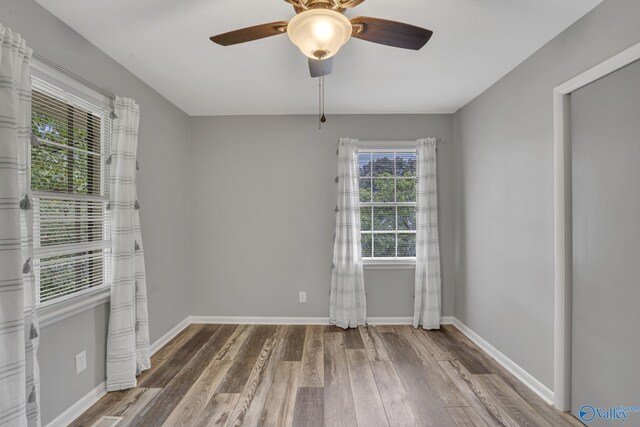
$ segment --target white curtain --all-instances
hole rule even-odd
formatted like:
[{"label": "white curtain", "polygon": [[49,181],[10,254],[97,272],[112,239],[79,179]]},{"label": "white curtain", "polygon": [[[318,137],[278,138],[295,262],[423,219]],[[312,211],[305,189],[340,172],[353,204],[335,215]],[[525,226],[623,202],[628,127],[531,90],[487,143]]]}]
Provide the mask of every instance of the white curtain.
[{"label": "white curtain", "polygon": [[436,140],[431,138],[417,141],[417,181],[416,194],[417,208],[416,265],[414,318],[413,323],[416,328],[420,326],[427,330],[440,328],[441,296],[440,255],[438,227],[437,173]]},{"label": "white curtain", "polygon": [[29,64],[32,52],[20,36],[0,24],[0,425],[23,426],[40,426],[39,374],[36,356],[39,342],[39,331],[35,308],[35,290],[32,261],[33,251],[32,227],[33,215],[30,191],[29,148],[31,121],[31,85]]},{"label": "white curtain", "polygon": [[358,148],[358,140],[344,138],[339,141],[338,150],[338,195],[336,211],[336,226],[334,246],[330,300],[330,323],[343,328],[353,328],[366,323],[366,299],[364,281],[361,245],[361,234],[359,199]]},{"label": "white curtain", "polygon": [[113,391],[136,387],[136,375],[150,367],[147,297],[144,260],[137,199],[137,157],[138,129],[140,113],[138,105],[132,99],[117,97],[115,103],[115,115],[111,152],[110,197],[109,207],[111,212],[112,234],[112,282],[109,325],[107,348],[107,391]]}]

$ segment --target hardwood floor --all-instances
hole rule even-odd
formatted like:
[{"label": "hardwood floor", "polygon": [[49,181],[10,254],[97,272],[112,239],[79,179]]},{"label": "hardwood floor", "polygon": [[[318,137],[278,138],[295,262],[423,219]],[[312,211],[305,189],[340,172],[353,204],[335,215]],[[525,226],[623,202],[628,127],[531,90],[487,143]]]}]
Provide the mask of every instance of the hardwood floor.
[{"label": "hardwood floor", "polygon": [[122,417],[117,426],[351,426],[363,427],[386,426],[583,426],[577,420],[552,408],[484,353],[453,326],[445,326],[439,331],[425,331],[406,326],[363,327],[349,330],[326,326],[191,325],[152,357],[152,368],[138,377],[138,388],[108,394],[75,421],[72,426],[94,426],[103,416]]}]

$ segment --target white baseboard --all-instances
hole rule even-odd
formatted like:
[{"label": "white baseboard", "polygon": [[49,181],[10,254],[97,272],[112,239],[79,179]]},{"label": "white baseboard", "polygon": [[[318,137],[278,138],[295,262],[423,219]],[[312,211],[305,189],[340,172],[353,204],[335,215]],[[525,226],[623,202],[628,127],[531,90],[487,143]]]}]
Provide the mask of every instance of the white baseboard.
[{"label": "white baseboard", "polygon": [[464,324],[455,317],[452,320],[452,324],[479,347],[499,363],[503,367],[550,405],[554,403],[554,392],[546,387],[534,377],[522,368]]},{"label": "white baseboard", "polygon": [[[67,426],[88,409],[92,406],[106,394],[106,381],[100,384],[86,395],[74,404],[53,420],[46,425],[46,427],[63,427]],[[176,336],[184,329],[191,324],[189,316],[153,343],[150,345],[150,354],[153,355]]]},{"label": "white baseboard", "polygon": [[106,381],[100,384],[86,395],[45,426],[50,427],[63,427],[67,426],[88,409],[92,406],[106,394]]},{"label": "white baseboard", "polygon": [[234,316],[190,316],[190,324],[244,324],[267,325],[329,325],[329,318],[321,317],[256,317]]},{"label": "white baseboard", "polygon": [[413,321],[413,317],[367,317],[367,323],[372,326],[381,325],[411,325]]},{"label": "white baseboard", "polygon": [[[268,325],[329,325],[329,318],[325,317],[256,317],[234,316],[190,316],[190,324],[245,324]],[[413,321],[413,317],[369,317],[366,322],[371,325],[411,325]],[[441,324],[453,324],[453,317],[442,317]]]},{"label": "white baseboard", "polygon": [[186,317],[186,318],[173,328],[153,343],[151,344],[150,349],[150,354],[152,355],[154,354],[163,347],[183,330],[193,322],[190,321],[190,317]]},{"label": "white baseboard", "polygon": [[455,317],[451,316],[444,316],[442,317],[441,318],[441,322],[439,322],[443,325],[450,325],[454,324],[455,320],[456,320]]},{"label": "white baseboard", "polygon": [[[322,317],[253,317],[231,316],[189,316],[153,343],[150,347],[151,355],[155,353],[191,324],[234,324],[287,325],[329,325],[329,319]],[[507,370],[549,404],[553,404],[554,398],[554,393],[522,368],[453,316],[443,316],[440,324],[451,324],[455,326],[466,336]],[[103,382],[48,424],[47,427],[67,426],[106,394],[106,382]],[[413,317],[370,317],[367,322],[372,325],[410,325],[413,321]]]},{"label": "white baseboard", "polygon": [[[369,317],[366,322],[371,325],[413,325],[413,317]],[[450,316],[443,316],[440,323],[444,325],[453,324],[454,317]]]}]

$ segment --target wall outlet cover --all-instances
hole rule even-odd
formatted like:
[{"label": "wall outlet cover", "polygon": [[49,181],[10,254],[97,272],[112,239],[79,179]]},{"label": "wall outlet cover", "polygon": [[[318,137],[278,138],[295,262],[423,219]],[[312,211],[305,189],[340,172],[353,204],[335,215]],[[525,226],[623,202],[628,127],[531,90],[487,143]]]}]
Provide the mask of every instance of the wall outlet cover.
[{"label": "wall outlet cover", "polygon": [[80,374],[82,372],[87,368],[87,364],[86,351],[83,350],[82,352],[75,356],[76,370],[76,374]]},{"label": "wall outlet cover", "polygon": [[307,293],[305,292],[299,292],[299,302],[302,303],[306,303],[307,301]]}]

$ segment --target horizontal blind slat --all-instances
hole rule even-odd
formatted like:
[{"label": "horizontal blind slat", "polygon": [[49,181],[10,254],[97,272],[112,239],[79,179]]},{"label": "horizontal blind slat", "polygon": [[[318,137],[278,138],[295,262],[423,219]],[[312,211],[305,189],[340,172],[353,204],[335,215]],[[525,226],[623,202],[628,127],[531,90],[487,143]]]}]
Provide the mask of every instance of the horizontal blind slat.
[{"label": "horizontal blind slat", "polygon": [[56,298],[46,301],[42,301],[39,303],[39,307],[46,307],[55,305],[74,298],[92,293],[96,293],[109,288],[111,286],[108,284],[103,284],[91,288],[80,290],[71,294],[57,296]]},{"label": "horizontal blind slat", "polygon": [[77,201],[97,201],[108,202],[109,200],[108,196],[100,195],[85,194],[67,193],[62,193],[42,191],[33,191],[32,194],[34,197],[52,199],[62,200]]},{"label": "horizontal blind slat", "polygon": [[77,252],[84,251],[84,252],[111,248],[111,240],[103,240],[98,242],[75,244],[54,246],[49,248],[34,248],[34,257],[39,258],[70,255]]},{"label": "horizontal blind slat", "polygon": [[76,146],[72,146],[66,145],[56,142],[45,139],[39,138],[38,140],[39,146],[48,145],[53,147],[60,148],[94,156],[102,157],[102,155],[99,151],[97,152],[80,148]]},{"label": "horizontal blind slat", "polygon": [[38,137],[39,144],[31,148],[31,175],[34,216],[34,252],[33,267],[40,305],[58,302],[100,287],[110,286],[111,280],[111,237],[110,211],[106,209],[109,202],[109,167],[104,160],[110,156],[111,126],[110,112],[38,78],[34,78],[32,97],[32,133]]}]

